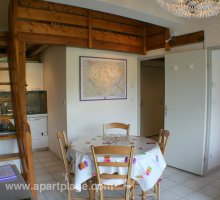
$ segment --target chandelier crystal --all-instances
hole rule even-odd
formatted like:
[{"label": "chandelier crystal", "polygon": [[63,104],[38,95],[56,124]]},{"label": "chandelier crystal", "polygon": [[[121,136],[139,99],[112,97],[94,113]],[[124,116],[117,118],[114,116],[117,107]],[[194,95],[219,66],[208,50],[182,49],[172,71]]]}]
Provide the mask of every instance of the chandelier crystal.
[{"label": "chandelier crystal", "polygon": [[180,17],[191,18],[205,18],[217,15],[220,11],[220,0],[156,0],[160,5],[162,7],[166,9],[173,14]]}]

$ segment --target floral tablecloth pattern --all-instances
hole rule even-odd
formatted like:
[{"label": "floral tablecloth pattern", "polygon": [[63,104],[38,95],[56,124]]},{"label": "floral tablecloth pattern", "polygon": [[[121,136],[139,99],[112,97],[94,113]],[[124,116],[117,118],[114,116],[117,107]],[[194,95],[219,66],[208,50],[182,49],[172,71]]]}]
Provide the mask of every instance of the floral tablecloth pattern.
[{"label": "floral tablecloth pattern", "polygon": [[[81,184],[95,175],[95,169],[91,152],[91,145],[98,146],[109,145],[116,146],[114,145],[123,146],[135,146],[135,152],[131,174],[131,178],[136,180],[139,184],[141,188],[145,191],[153,187],[162,174],[163,170],[165,169],[166,165],[164,158],[161,152],[158,144],[152,140],[148,139],[144,137],[135,136],[121,137],[123,138],[118,137],[117,144],[110,144],[110,141],[108,141],[102,136],[93,136],[95,137],[80,138],[71,143],[71,147],[67,153],[69,159],[72,163],[73,170],[75,173],[75,177],[74,182],[76,190],[81,191]],[[121,174],[125,174],[127,169],[118,167],[102,167],[100,169],[101,173],[107,173],[112,174],[116,172]],[[109,155],[105,155],[97,159],[107,162],[111,161],[120,162],[127,162],[127,158],[118,156],[110,157]],[[121,180],[108,180],[104,184],[117,185],[122,184]]]}]

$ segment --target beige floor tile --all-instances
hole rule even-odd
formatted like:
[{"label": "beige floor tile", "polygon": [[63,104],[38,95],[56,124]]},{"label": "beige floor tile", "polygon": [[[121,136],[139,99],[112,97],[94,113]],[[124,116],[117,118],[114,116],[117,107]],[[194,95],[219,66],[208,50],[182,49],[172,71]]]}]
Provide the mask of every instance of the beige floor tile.
[{"label": "beige floor tile", "polygon": [[[205,177],[201,177],[184,171],[167,166],[167,167],[162,176],[163,178],[161,182],[161,200],[220,200],[220,170],[213,173]],[[47,151],[43,151],[41,152],[35,152],[34,154],[37,183],[42,183],[49,184],[47,183],[56,184],[65,184],[63,163],[54,156],[51,152]],[[56,189],[53,191],[45,191],[39,195],[39,200],[62,200],[67,199],[67,192],[61,192]],[[82,192],[74,192],[74,196],[82,198],[88,197],[88,193],[86,190]],[[140,187],[137,185],[135,200],[142,200],[140,195],[142,191]],[[106,192],[106,195],[118,195],[121,193],[118,191],[111,192]],[[147,196],[147,200],[156,200],[156,198]]]},{"label": "beige floor tile", "polygon": [[184,197],[188,200],[212,200],[212,198],[197,191],[194,192],[189,195],[190,196]]}]

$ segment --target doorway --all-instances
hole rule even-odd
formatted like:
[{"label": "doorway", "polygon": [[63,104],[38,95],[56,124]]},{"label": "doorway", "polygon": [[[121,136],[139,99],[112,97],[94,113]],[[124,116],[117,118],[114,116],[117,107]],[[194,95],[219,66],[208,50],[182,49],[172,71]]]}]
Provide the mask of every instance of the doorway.
[{"label": "doorway", "polygon": [[165,59],[163,58],[156,58],[158,59],[154,59],[141,61],[141,71],[140,69],[141,84],[141,136],[148,137],[153,137],[158,135],[161,128],[164,128],[164,114],[165,80]]}]

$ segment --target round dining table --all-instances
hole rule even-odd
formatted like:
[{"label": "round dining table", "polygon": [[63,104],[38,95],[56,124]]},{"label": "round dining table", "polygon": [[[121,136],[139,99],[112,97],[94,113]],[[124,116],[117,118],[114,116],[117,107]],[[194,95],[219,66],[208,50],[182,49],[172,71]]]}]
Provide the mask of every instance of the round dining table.
[{"label": "round dining table", "polygon": [[[72,169],[75,175],[74,180],[74,185],[76,190],[81,191],[81,187],[84,182],[89,179],[95,176],[95,168],[91,151],[91,145],[98,146],[111,145],[113,149],[115,145],[122,146],[133,146],[135,147],[133,163],[131,173],[131,178],[137,181],[143,191],[146,191],[153,187],[158,180],[161,176],[164,169],[165,169],[166,165],[164,158],[160,150],[158,143],[150,139],[143,137],[130,135],[128,136],[122,136],[112,135],[110,136],[101,136],[85,137],[79,138],[73,141],[67,153],[68,160],[70,160],[72,164]],[[111,157],[108,155],[103,155],[103,158],[98,158],[103,160],[105,162],[109,162],[110,158],[112,162],[117,162],[126,161],[126,157]],[[118,167],[103,169],[103,173],[107,173],[111,174],[116,173],[124,173],[123,170]],[[110,184],[118,185],[117,181]]]}]

